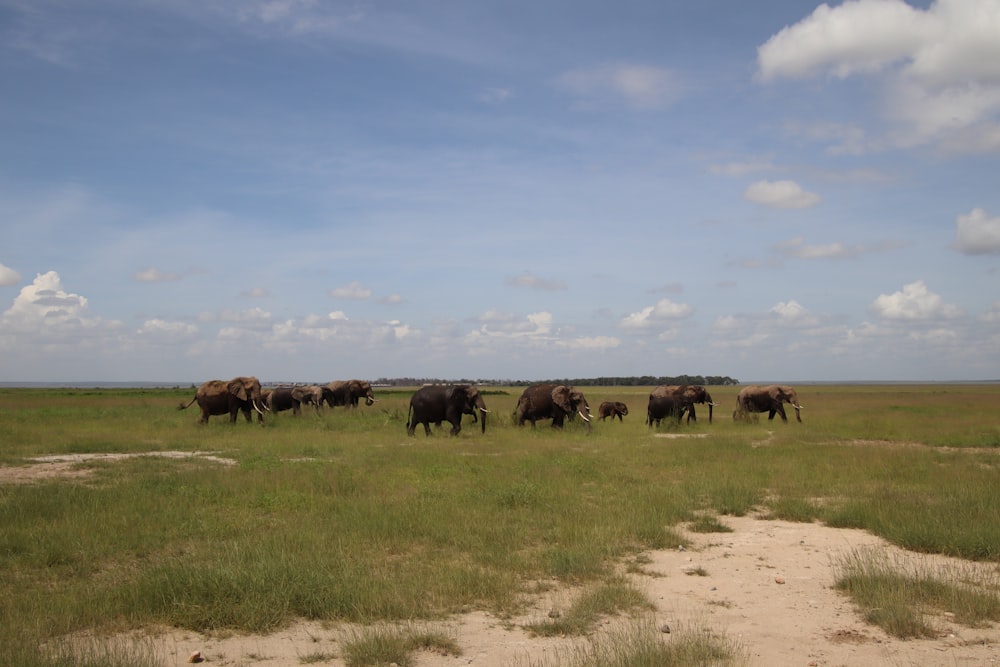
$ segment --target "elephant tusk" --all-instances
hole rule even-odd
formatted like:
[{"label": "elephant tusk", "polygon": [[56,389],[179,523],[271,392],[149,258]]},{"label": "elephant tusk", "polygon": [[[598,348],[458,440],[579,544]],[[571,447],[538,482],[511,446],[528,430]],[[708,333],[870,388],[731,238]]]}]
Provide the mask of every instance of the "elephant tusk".
[{"label": "elephant tusk", "polygon": [[480,412],[486,414],[490,413],[489,412],[487,409],[483,408],[479,408]]},{"label": "elephant tusk", "polygon": [[584,421],[589,422],[590,420],[590,418],[582,413],[582,411],[578,411],[578,413]]},{"label": "elephant tusk", "polygon": [[261,415],[265,414],[263,412],[258,406],[256,401],[251,401],[252,404],[254,408],[260,415]]},{"label": "elephant tusk", "polygon": [[795,409],[804,409],[804,406],[792,404]]}]

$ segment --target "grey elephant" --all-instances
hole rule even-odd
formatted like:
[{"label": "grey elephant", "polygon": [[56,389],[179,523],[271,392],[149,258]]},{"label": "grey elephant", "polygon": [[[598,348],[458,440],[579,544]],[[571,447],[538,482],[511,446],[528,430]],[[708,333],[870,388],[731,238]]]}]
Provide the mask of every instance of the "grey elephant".
[{"label": "grey elephant", "polygon": [[186,404],[182,403],[178,406],[179,411],[185,409],[197,401],[202,413],[198,423],[208,423],[209,416],[229,414],[231,423],[235,423],[239,412],[243,412],[247,422],[251,422],[251,408],[258,413],[258,422],[263,423],[264,408],[260,382],[255,376],[235,377],[228,381],[214,380],[203,383],[197,390],[194,398]]},{"label": "grey elephant", "polygon": [[682,413],[679,418],[683,417],[683,413],[687,412],[687,423],[697,420],[695,404],[707,404],[709,413],[709,423],[712,423],[714,403],[711,396],[705,387],[700,385],[660,385],[652,390],[650,396],[660,397],[670,395],[677,397],[682,405]]},{"label": "grey elephant", "polygon": [[542,383],[528,386],[519,398],[515,413],[519,426],[523,426],[525,421],[530,421],[533,428],[538,419],[552,419],[552,428],[562,428],[567,417],[572,420],[578,413],[583,420],[588,433],[591,427],[591,415],[588,403],[582,392],[574,387],[551,383]]},{"label": "grey elephant", "polygon": [[600,404],[598,411],[600,420],[604,421],[607,417],[611,417],[612,422],[616,416],[621,422],[628,413],[628,408],[625,403],[618,401],[605,401]]},{"label": "grey elephant", "polygon": [[296,417],[300,414],[302,405],[312,405],[318,414],[323,397],[323,388],[316,385],[299,385],[295,386],[282,386],[270,390],[265,397],[265,403],[272,412],[279,412],[291,409]]},{"label": "grey elephant", "polygon": [[658,393],[654,390],[650,395],[647,410],[647,418],[646,423],[651,427],[660,425],[662,419],[669,417],[675,419],[677,424],[679,424],[685,411],[694,408],[689,399],[686,399],[682,393],[662,392]]},{"label": "grey elephant", "polygon": [[748,420],[751,413],[769,412],[768,420],[772,420],[777,413],[786,424],[788,420],[783,405],[788,402],[794,408],[797,421],[801,422],[800,410],[804,408],[799,402],[796,390],[792,386],[776,385],[761,386],[755,385],[742,388],[737,397],[737,408],[733,415],[734,420]]},{"label": "grey elephant", "polygon": [[484,401],[476,387],[469,385],[431,385],[422,387],[415,392],[411,398],[408,411],[407,430],[408,435],[413,436],[418,424],[424,425],[426,435],[431,435],[430,424],[446,421],[452,423],[451,435],[456,435],[460,432],[462,415],[480,413],[481,432],[485,434],[487,409]]},{"label": "grey elephant", "polygon": [[324,400],[332,407],[341,406],[357,408],[361,398],[365,398],[366,405],[371,406],[376,401],[370,382],[355,379],[344,381],[332,381],[324,386]]}]

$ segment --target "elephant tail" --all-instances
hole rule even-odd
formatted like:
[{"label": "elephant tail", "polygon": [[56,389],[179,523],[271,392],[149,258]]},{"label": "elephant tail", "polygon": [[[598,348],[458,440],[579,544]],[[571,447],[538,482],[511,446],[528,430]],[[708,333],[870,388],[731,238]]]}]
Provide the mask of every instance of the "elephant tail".
[{"label": "elephant tail", "polygon": [[197,393],[194,398],[190,399],[192,400],[186,404],[182,402],[178,405],[177,409],[179,410],[183,410],[190,406],[190,405],[194,403],[197,398]]}]

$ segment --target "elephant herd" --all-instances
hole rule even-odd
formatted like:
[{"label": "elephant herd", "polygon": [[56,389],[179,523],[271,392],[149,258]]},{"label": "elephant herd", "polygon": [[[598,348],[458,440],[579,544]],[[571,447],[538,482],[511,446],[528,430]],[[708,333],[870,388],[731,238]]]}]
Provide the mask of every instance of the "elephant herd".
[{"label": "elephant herd", "polygon": [[207,423],[210,416],[228,414],[232,423],[236,422],[238,414],[242,411],[247,421],[251,421],[252,411],[257,413],[258,422],[262,423],[265,410],[274,413],[291,409],[295,415],[300,415],[301,405],[311,405],[318,411],[324,402],[331,406],[357,407],[363,397],[369,406],[376,402],[370,383],[361,380],[333,381],[325,385],[291,386],[281,386],[271,389],[263,389],[258,379],[252,376],[245,376],[226,381],[216,380],[205,382],[197,390],[194,398],[186,404],[182,403],[177,407],[182,411],[197,401],[202,412],[199,423]]},{"label": "elephant herd", "polygon": [[[313,406],[317,413],[324,402],[330,406],[358,407],[362,397],[369,406],[376,402],[370,383],[361,380],[333,381],[326,385],[284,386],[264,390],[256,377],[238,377],[228,381],[212,380],[200,386],[191,402],[179,404],[178,409],[185,409],[197,401],[201,410],[200,423],[207,423],[209,416],[228,414],[234,424],[240,411],[250,423],[253,410],[262,424],[265,411],[278,412],[291,409],[298,416],[303,405]],[[485,433],[488,410],[478,389],[471,385],[428,385],[417,390],[410,399],[406,425],[408,435],[413,436],[418,425],[423,424],[426,435],[430,435],[430,424],[440,425],[447,420],[451,425],[451,435],[460,433],[463,414],[471,415]],[[589,404],[581,391],[575,387],[553,383],[541,383],[528,386],[519,397],[514,416],[520,427],[528,420],[534,429],[537,420],[551,420],[552,428],[562,428],[566,421],[580,417],[589,434],[592,417]],[[697,421],[695,404],[708,406],[708,420],[712,423],[714,402],[705,387],[697,385],[661,385],[650,391],[646,422],[651,428],[670,416],[679,424],[686,414],[687,422]],[[777,414],[787,423],[784,403],[794,407],[797,421],[801,422],[801,408],[795,388],[783,385],[753,386],[744,387],[738,394],[733,420],[754,420],[757,413],[767,412],[769,421]],[[598,415],[601,420],[608,418],[622,420],[628,413],[628,407],[620,401],[605,401],[599,406]]]}]

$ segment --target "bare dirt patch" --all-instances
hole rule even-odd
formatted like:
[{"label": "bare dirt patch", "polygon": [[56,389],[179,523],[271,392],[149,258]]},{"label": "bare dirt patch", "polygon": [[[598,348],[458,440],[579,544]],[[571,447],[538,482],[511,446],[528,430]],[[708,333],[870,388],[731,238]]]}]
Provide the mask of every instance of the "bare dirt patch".
[{"label": "bare dirt patch", "polygon": [[114,461],[140,457],[183,458],[195,458],[212,461],[224,465],[234,465],[236,460],[220,457],[211,452],[156,451],[158,452],[124,453],[86,453],[53,455],[28,459],[29,463],[22,466],[0,466],[0,484],[21,484],[56,478],[70,479],[77,478],[85,478],[93,474],[93,469],[81,465],[93,461]]},{"label": "bare dirt patch", "polygon": [[[833,589],[836,557],[860,548],[884,549],[891,558],[916,559],[934,566],[981,569],[985,576],[996,575],[996,564],[977,564],[904,552],[863,531],[827,528],[823,525],[724,517],[721,521],[735,530],[731,533],[690,535],[693,547],[648,553],[640,573],[629,575],[655,605],[654,626],[705,628],[737,640],[748,652],[751,665],[765,667],[776,665],[879,667],[886,665],[1000,665],[1000,628],[971,629],[951,624],[946,617],[939,622],[939,635],[933,639],[899,640],[863,622],[848,599]],[[343,667],[341,645],[358,628],[301,621],[273,635],[212,637],[181,631],[162,631],[149,637],[167,665],[183,665],[194,651],[201,651],[210,665],[291,667],[309,663]],[[456,656],[430,652],[417,653],[414,664],[420,667],[555,665],[556,658],[569,656],[574,643],[588,639],[531,637],[522,626],[545,617],[553,605],[568,605],[572,594],[556,591],[539,598],[536,606],[520,618],[502,620],[480,610],[427,626],[454,638],[462,653]],[[614,630],[618,622],[603,624],[594,635]],[[696,568],[701,576],[689,576]]]}]

